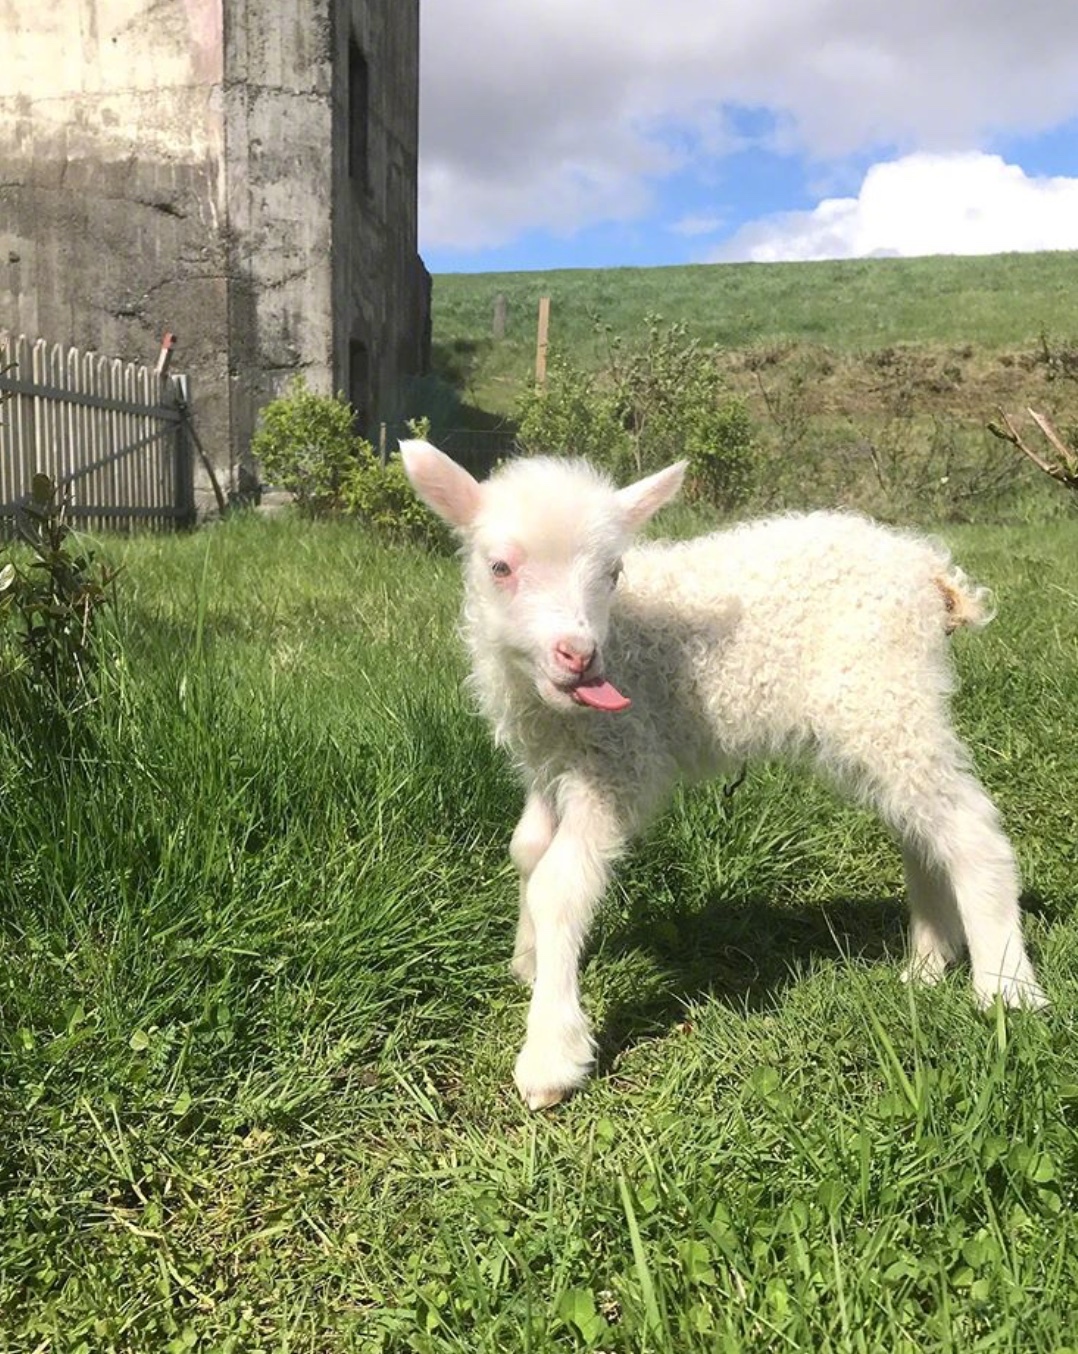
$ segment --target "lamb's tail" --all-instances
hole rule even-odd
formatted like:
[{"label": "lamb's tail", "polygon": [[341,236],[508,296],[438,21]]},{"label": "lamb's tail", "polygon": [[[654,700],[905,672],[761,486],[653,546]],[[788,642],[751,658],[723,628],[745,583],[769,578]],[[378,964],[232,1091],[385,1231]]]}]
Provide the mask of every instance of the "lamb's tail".
[{"label": "lamb's tail", "polygon": [[964,626],[979,629],[987,625],[995,617],[995,606],[989,589],[973,583],[957,566],[952,565],[946,571],[935,576],[934,581],[943,601],[945,614],[944,619],[945,630],[949,634]]}]

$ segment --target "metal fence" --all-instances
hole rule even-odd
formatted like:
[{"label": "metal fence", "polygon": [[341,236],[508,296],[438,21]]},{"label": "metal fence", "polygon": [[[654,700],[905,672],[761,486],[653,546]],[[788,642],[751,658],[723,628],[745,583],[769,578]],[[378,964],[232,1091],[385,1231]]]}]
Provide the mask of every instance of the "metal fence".
[{"label": "metal fence", "polygon": [[[499,462],[520,454],[520,449],[513,431],[509,429],[439,428],[432,433],[432,439],[442,451],[454,459],[478,479],[485,479]],[[406,422],[394,422],[381,424],[376,449],[381,451],[383,458],[396,452],[399,441],[414,436]]]},{"label": "metal fence", "polygon": [[440,448],[480,479],[487,477],[497,463],[519,454],[519,447],[513,432],[501,430],[450,429],[439,437]]},{"label": "metal fence", "polygon": [[194,520],[193,466],[182,378],[158,376],[152,368],[0,331],[0,517],[12,519],[30,494],[33,475],[43,471],[60,487],[68,502],[68,516],[93,529],[141,526],[167,530]]}]

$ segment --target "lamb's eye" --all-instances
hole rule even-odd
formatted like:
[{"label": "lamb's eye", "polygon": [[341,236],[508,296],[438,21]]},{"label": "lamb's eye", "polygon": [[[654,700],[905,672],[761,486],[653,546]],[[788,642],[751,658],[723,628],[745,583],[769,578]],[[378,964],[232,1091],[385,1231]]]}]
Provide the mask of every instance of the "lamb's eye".
[{"label": "lamb's eye", "polygon": [[611,585],[612,587],[616,585],[623,571],[623,564],[619,561],[611,571],[609,576]]},{"label": "lamb's eye", "polygon": [[501,579],[508,578],[512,572],[510,565],[505,560],[496,560],[491,563],[491,572],[494,577]]}]

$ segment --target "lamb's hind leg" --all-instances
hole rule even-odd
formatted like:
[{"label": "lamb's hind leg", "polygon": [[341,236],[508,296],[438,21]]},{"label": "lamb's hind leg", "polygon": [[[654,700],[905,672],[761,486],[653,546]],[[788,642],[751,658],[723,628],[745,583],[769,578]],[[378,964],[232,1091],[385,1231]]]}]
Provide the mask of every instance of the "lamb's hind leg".
[{"label": "lamb's hind leg", "polygon": [[553,807],[541,793],[532,790],[528,795],[522,815],[513,834],[510,846],[510,857],[519,874],[519,914],[510,972],[522,983],[531,986],[535,976],[535,944],[534,929],[527,901],[527,887],[532,874],[550,845],[556,829],[556,819]]},{"label": "lamb's hind leg", "polygon": [[914,981],[929,985],[936,983],[944,976],[947,966],[957,960],[966,946],[961,919],[948,877],[941,867],[925,857],[924,849],[915,842],[904,842],[902,850],[910,913],[909,960],[902,973],[903,981]]},{"label": "lamb's hind leg", "polygon": [[989,1006],[998,994],[1006,1006],[1040,1008],[1048,1002],[1037,981],[1023,942],[1018,898],[1019,876],[1012,846],[1001,828],[997,809],[979,783],[968,772],[960,772],[941,791],[935,811],[924,821],[919,834],[929,857],[948,879],[969,951],[975,997],[980,1005]]},{"label": "lamb's hind leg", "polygon": [[975,998],[984,1007],[999,994],[1005,1005],[1037,1008],[1047,1004],[1024,947],[1018,899],[1019,879],[1013,848],[1000,826],[997,808],[973,775],[965,768],[965,752],[950,733],[940,735],[933,753],[922,762],[911,759],[875,777],[877,801],[885,818],[897,828],[903,840],[912,914],[911,945],[913,975],[934,981],[959,949],[963,935],[969,954]]}]

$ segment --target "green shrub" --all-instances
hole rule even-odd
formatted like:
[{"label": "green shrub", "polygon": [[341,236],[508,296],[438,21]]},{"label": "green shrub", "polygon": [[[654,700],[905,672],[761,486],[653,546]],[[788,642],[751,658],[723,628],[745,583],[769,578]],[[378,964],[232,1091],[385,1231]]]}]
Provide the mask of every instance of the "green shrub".
[{"label": "green shrub", "polygon": [[520,402],[518,439],[528,453],[576,454],[596,462],[619,479],[648,474],[680,458],[689,460],[687,496],[723,509],[745,502],[753,486],[756,451],[753,426],[744,402],[730,393],[716,362],[714,350],[689,337],[682,323],[664,327],[659,317],[650,316],[644,343],[633,347],[607,331],[608,359],[603,369],[591,375],[560,354],[551,361],[545,387],[528,392]]},{"label": "green shrub", "polygon": [[342,509],[341,489],[363,450],[370,452],[370,444],[356,434],[353,409],[342,395],[328,396],[310,391],[303,376],[296,376],[285,393],[265,406],[251,444],[252,453],[259,459],[264,481],[291,492],[301,512],[313,517],[335,513]]},{"label": "green shrub", "polygon": [[527,454],[570,455],[583,457],[619,476],[632,464],[631,438],[622,418],[617,397],[608,382],[577,367],[561,353],[553,352],[549,356],[546,385],[526,392],[519,402],[517,417],[517,440]]},{"label": "green shrub", "polygon": [[758,447],[755,427],[745,402],[737,398],[727,398],[712,412],[704,425],[686,431],[685,452],[691,463],[685,492],[688,498],[722,508],[731,508],[745,503],[755,486]]},{"label": "green shrub", "polygon": [[[301,512],[307,516],[352,515],[389,541],[417,543],[431,549],[448,550],[453,542],[446,526],[415,497],[398,455],[391,455],[384,466],[368,441],[355,433],[353,409],[342,396],[331,397],[310,392],[302,376],[294,379],[286,394],[266,405],[251,448],[261,462],[264,479],[291,492]],[[429,437],[431,420],[424,416],[407,424],[413,436]]]},{"label": "green shrub", "polygon": [[3,638],[0,686],[8,714],[71,713],[93,695],[92,683],[99,652],[100,617],[111,602],[115,570],[94,560],[93,552],[74,547],[61,496],[47,475],[34,475],[30,500],[21,508],[18,521],[19,536],[31,554],[13,550],[0,571],[0,622]]},{"label": "green shrub", "polygon": [[368,446],[359,451],[356,461],[342,485],[341,496],[345,510],[369,525],[385,539],[399,543],[410,542],[435,550],[449,552],[453,543],[451,533],[444,523],[417,498],[406,475],[399,454],[391,455],[384,466]]}]

